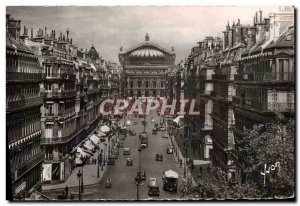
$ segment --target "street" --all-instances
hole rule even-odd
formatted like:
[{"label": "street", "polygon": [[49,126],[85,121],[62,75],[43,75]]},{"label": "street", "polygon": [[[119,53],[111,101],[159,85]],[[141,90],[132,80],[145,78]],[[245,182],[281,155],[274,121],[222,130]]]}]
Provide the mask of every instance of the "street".
[{"label": "street", "polygon": [[[123,147],[120,147],[119,152],[119,157],[115,161],[115,165],[109,165],[104,174],[99,184],[84,187],[83,200],[94,200],[98,199],[115,200],[137,200],[137,188],[135,179],[138,169],[139,158],[138,155],[138,149],[140,145],[139,133],[140,135],[144,128],[142,124],[143,118],[133,117],[130,129],[136,131],[136,135],[134,136],[127,135],[127,136],[123,143]],[[180,192],[174,192],[164,191],[162,188],[162,172],[170,169],[179,173],[179,176],[182,176],[183,170],[174,160],[173,154],[166,154],[167,147],[169,146],[169,140],[166,138],[162,138],[164,131],[158,131],[157,135],[153,135],[152,132],[154,125],[151,121],[152,118],[147,117],[146,131],[148,135],[148,148],[143,149],[141,153],[141,171],[146,171],[146,179],[140,187],[139,185],[139,199],[175,199],[180,197]],[[150,177],[156,177],[160,190],[160,196],[148,196],[148,185]],[[44,193],[54,197],[55,198],[60,194],[62,190],[57,191],[45,191]],[[126,166],[126,158],[131,156],[133,160],[133,166]],[[112,181],[112,188],[105,188],[105,182],[109,177]],[[123,155],[123,148],[127,147],[130,148],[131,155]],[[75,199],[77,198],[78,188],[70,188],[70,193],[75,194]],[[156,153],[163,155],[163,161],[156,161],[155,158]],[[155,123],[159,123],[161,117],[155,117]],[[135,120],[139,123],[136,125],[132,124]],[[179,179],[179,184],[178,189],[181,185],[180,177]]]}]

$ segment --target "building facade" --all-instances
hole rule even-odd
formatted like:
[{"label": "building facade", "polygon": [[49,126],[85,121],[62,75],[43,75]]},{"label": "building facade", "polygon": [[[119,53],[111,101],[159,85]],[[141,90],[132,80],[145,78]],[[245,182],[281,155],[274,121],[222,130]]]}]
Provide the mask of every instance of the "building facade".
[{"label": "building facade", "polygon": [[7,167],[7,176],[11,177],[7,181],[11,182],[12,191],[7,191],[7,195],[11,195],[17,199],[22,199],[33,191],[41,189],[41,177],[42,163],[44,159],[44,155],[40,147],[41,135],[42,133],[40,119],[41,118],[40,109],[43,103],[43,99],[40,94],[40,87],[39,85],[42,81],[42,69],[39,64],[37,57],[31,49],[27,47],[21,38],[28,35],[26,28],[24,34],[20,36],[21,25],[21,21],[12,19],[8,14],[6,17],[6,103],[6,131],[8,156]]},{"label": "building facade", "polygon": [[125,90],[125,95],[129,97],[143,97],[141,96],[150,97],[150,96],[155,97],[159,96],[162,97],[166,97],[167,89],[167,76],[169,71],[174,67],[175,63],[175,53],[173,48],[171,52],[151,42],[150,41],[148,34],[147,34],[144,42],[132,48],[123,51],[123,48],[121,47],[119,55],[119,60],[121,64],[125,77],[126,77],[127,87]]}]

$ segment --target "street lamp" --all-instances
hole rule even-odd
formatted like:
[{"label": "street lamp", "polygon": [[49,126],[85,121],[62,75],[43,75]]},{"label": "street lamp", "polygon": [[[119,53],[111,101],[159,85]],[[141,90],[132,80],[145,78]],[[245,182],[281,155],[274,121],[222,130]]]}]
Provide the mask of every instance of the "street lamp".
[{"label": "street lamp", "polygon": [[142,149],[140,146],[138,150],[139,160],[139,171],[136,179],[137,193],[137,200],[139,200],[139,186],[143,185],[142,184],[141,173],[141,165],[140,158],[141,160],[140,156]]},{"label": "street lamp", "polygon": [[81,195],[81,183],[83,175],[82,174],[80,171],[80,169],[77,174],[77,178],[79,182],[79,200],[82,200]]},{"label": "street lamp", "polygon": [[186,169],[187,164],[186,166],[187,158],[187,147],[188,139],[186,138],[184,142],[185,157],[184,166],[184,174],[183,175],[185,179],[186,177],[186,173],[187,167]]}]

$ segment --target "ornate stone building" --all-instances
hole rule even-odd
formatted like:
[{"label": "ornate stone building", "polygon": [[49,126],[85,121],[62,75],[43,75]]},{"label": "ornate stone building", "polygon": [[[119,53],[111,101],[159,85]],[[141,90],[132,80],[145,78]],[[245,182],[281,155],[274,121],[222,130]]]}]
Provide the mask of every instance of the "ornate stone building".
[{"label": "ornate stone building", "polygon": [[148,34],[146,34],[144,42],[136,46],[124,51],[122,47],[120,49],[119,60],[123,68],[124,74],[126,77],[125,91],[123,92],[129,97],[140,97],[144,96],[146,97],[155,96],[166,97],[167,89],[166,85],[168,72],[175,66],[175,53],[173,47],[171,52],[151,42],[150,41]]}]

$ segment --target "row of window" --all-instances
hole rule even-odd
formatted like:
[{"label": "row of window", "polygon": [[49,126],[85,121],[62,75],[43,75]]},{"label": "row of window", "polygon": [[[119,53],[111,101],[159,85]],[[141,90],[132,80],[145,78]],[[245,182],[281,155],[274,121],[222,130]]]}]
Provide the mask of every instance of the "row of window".
[{"label": "row of window", "polygon": [[36,59],[32,61],[19,61],[15,59],[9,59],[8,57],[7,62],[7,67],[6,71],[9,72],[15,72],[32,73],[39,73],[40,71],[40,70],[38,66],[38,61]]},{"label": "row of window", "polygon": [[[157,84],[157,82],[156,81],[152,81],[152,85],[151,82],[149,81],[144,81],[144,85],[142,81],[136,81],[138,82],[130,81],[129,82],[129,87],[132,88],[136,87],[139,88],[145,87],[146,88],[150,88],[152,86],[152,88],[156,88]],[[160,83],[160,88],[164,88],[164,83],[162,80]]]},{"label": "row of window", "polygon": [[33,139],[32,144],[26,144],[22,145],[20,149],[11,151],[10,155],[11,167],[13,169],[15,169],[21,166],[26,162],[36,155],[41,152],[40,143],[40,138],[38,137]]},{"label": "row of window", "polygon": [[40,118],[38,117],[30,120],[26,120],[21,124],[16,125],[7,127],[7,136],[10,143],[14,142],[27,136],[41,130]]},{"label": "row of window", "polygon": [[17,88],[15,87],[17,86],[8,86],[7,89],[7,97],[6,101],[9,102],[15,101],[32,98],[38,97],[40,92],[40,89],[38,85],[22,85],[22,88],[21,86]]}]

